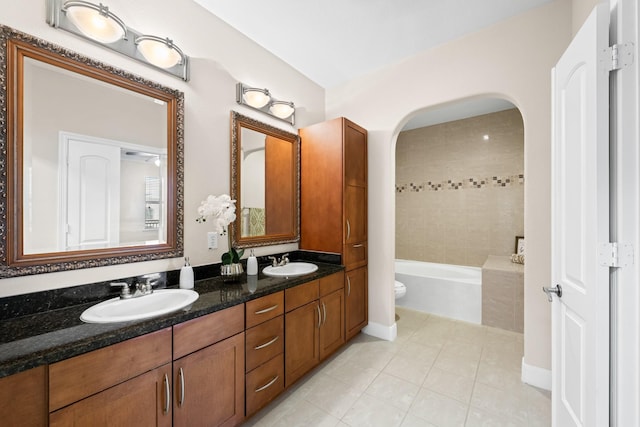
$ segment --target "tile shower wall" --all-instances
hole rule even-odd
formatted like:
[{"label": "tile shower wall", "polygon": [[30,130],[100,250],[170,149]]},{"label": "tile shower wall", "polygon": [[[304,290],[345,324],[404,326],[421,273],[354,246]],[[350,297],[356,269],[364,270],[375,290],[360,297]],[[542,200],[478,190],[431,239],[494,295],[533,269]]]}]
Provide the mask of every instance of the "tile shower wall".
[{"label": "tile shower wall", "polygon": [[[524,137],[522,117],[517,109],[503,111],[422,128],[401,132],[398,138],[396,153],[396,258],[481,267],[489,255],[510,255],[514,251],[515,237],[524,234]],[[484,140],[486,134],[490,139]]]}]

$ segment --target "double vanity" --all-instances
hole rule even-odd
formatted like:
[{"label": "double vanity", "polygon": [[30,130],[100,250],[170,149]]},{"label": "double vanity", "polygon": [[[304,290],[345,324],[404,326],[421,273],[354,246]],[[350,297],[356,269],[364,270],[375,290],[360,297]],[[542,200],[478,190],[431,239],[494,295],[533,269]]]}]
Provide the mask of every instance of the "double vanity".
[{"label": "double vanity", "polygon": [[[2,343],[0,349],[0,414],[11,425],[168,425],[236,425],[252,415],[345,343],[345,284],[344,267],[336,264],[313,262],[317,271],[293,277],[260,275],[256,277],[246,277],[237,283],[224,283],[220,277],[196,281],[195,291],[200,295],[191,305],[177,311],[143,320],[111,323],[84,323],[79,316],[96,302],[80,304],[3,321]],[[141,301],[169,290],[135,298]],[[65,297],[73,302],[72,291]]]},{"label": "double vanity", "polygon": [[[1,298],[0,304],[0,424],[11,426],[123,425],[230,426],[241,424],[353,337],[368,323],[367,158],[367,130],[342,117],[290,132],[231,111],[231,197],[241,209],[229,231],[230,245],[241,249],[294,243],[300,250],[292,258],[305,262],[265,268],[258,276],[245,276],[237,283],[225,283],[219,275],[219,265],[198,266],[195,294],[165,288],[133,299],[116,299],[119,291],[106,282]],[[0,80],[7,82],[3,100],[12,100],[0,113],[0,132],[8,136],[0,142],[0,210],[8,214],[0,218],[0,279],[184,257],[184,224],[194,218],[184,210],[184,94],[0,24],[0,57],[7,58],[7,66],[0,69]],[[103,108],[104,95],[90,96],[88,91],[105,90],[126,96],[113,101],[109,113],[121,112],[125,119],[136,115],[121,108],[138,100],[155,108],[147,115],[161,118],[131,129],[126,139],[138,141],[135,145],[105,131],[101,121],[92,129],[79,129],[80,120],[63,122],[76,111],[47,105],[50,98],[68,99],[73,91],[80,99],[64,108],[87,109],[84,98],[100,100],[94,108]],[[77,198],[81,182],[97,167],[76,168],[83,173],[58,187],[58,176],[69,176],[64,168],[98,146],[106,149],[98,165],[116,165],[137,174],[92,181],[91,198]],[[99,213],[117,211],[122,199],[134,215],[112,222]],[[35,83],[62,89],[58,98],[46,95]],[[178,284],[177,272],[163,273],[164,284]],[[145,197],[129,198],[128,187],[144,188]],[[69,87],[50,83],[52,75],[70,81]],[[107,131],[119,131],[126,127],[112,120]],[[117,230],[121,232],[96,236],[96,230]],[[124,193],[110,201],[103,196],[117,191]],[[51,168],[32,167],[45,159]],[[57,215],[51,215],[51,206],[61,207]],[[146,283],[135,292],[149,293]],[[87,89],[76,90],[80,82],[88,83]],[[75,219],[69,212],[88,213]],[[60,187],[72,189],[60,195]],[[120,181],[138,184],[121,186]]]}]

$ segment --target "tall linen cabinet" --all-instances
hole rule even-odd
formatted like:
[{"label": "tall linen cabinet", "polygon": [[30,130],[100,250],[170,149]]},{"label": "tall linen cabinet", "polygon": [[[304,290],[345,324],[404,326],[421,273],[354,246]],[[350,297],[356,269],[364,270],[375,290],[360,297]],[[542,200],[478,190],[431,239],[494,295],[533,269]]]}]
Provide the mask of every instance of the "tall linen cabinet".
[{"label": "tall linen cabinet", "polygon": [[306,250],[339,253],[346,268],[345,279],[345,330],[347,339],[356,335],[368,322],[367,245],[367,131],[363,128],[345,118],[341,117],[300,129],[301,145],[301,235],[300,248]]}]

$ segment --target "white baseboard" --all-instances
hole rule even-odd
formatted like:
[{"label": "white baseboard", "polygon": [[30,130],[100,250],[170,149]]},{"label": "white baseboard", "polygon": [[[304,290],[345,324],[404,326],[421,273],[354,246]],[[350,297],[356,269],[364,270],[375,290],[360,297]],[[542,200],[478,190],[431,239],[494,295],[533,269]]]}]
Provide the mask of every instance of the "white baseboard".
[{"label": "white baseboard", "polygon": [[549,370],[526,364],[523,357],[521,368],[521,379],[523,383],[529,384],[536,387],[550,391],[552,387],[552,379],[551,370]]},{"label": "white baseboard", "polygon": [[397,325],[395,322],[390,326],[385,326],[380,324],[369,322],[369,324],[362,329],[362,332],[368,335],[385,340],[390,341],[394,341],[397,336]]}]

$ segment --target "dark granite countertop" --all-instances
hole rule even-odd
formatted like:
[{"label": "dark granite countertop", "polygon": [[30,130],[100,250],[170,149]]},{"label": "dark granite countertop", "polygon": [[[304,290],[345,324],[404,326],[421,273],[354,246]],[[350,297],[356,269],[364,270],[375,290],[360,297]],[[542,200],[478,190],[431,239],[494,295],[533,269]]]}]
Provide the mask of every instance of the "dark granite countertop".
[{"label": "dark granite countertop", "polygon": [[[189,308],[165,315],[144,320],[106,324],[93,324],[81,322],[80,316],[83,311],[97,302],[95,301],[74,304],[2,320],[0,330],[0,378],[26,370],[40,365],[52,363],[174,325],[254,299],[311,281],[343,270],[341,265],[314,262],[320,267],[316,272],[302,276],[290,278],[265,277],[260,270],[260,276],[247,278],[246,273],[237,283],[224,283],[220,276],[196,281],[194,289],[201,295]],[[104,296],[105,300],[111,298],[113,294]],[[173,289],[177,286],[166,286]]]}]

